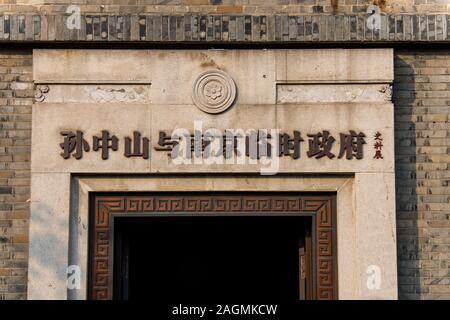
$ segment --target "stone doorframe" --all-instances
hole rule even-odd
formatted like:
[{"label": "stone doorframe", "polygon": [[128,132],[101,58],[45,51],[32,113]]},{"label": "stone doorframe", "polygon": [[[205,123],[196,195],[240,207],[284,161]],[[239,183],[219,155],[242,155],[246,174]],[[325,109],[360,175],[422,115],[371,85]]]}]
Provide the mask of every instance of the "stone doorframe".
[{"label": "stone doorframe", "polygon": [[[243,192],[336,192],[337,264],[338,299],[397,299],[397,283],[395,241],[395,220],[394,193],[391,174],[369,173],[357,173],[351,176],[345,175],[334,176],[282,174],[276,176],[234,175],[193,176],[185,175],[105,176],[101,177],[87,176],[76,176],[65,173],[35,173],[32,178],[33,190],[30,255],[28,299],[87,299],[89,205],[89,196],[94,192],[155,192],[168,191],[172,192],[195,191],[220,192],[228,191]],[[66,283],[68,265],[77,265],[80,269],[81,280],[79,289],[68,290]],[[367,284],[370,274],[366,273],[374,268],[378,268],[381,281],[379,288],[369,288]],[[388,199],[379,200],[380,196]]]},{"label": "stone doorframe", "polygon": [[306,217],[311,220],[312,250],[311,269],[311,280],[308,284],[312,299],[321,300],[333,300],[337,298],[336,237],[336,224],[335,195],[330,193],[322,194],[315,193],[271,192],[191,192],[165,192],[113,194],[96,193],[90,199],[90,225],[88,287],[88,299],[97,300],[112,300],[114,296],[114,273],[115,247],[114,226],[117,217],[148,217],[219,216],[223,217],[244,216],[250,217],[267,216],[276,216],[280,218],[291,216]]}]

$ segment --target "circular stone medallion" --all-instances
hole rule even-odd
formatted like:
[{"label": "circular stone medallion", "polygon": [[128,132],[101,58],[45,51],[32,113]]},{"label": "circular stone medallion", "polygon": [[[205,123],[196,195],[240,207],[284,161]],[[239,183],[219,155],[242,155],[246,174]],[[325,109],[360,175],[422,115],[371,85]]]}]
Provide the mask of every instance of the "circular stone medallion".
[{"label": "circular stone medallion", "polygon": [[232,106],[236,97],[236,85],[232,78],[226,73],[220,70],[211,70],[201,74],[194,83],[192,98],[195,105],[204,112],[215,114],[222,112]]}]

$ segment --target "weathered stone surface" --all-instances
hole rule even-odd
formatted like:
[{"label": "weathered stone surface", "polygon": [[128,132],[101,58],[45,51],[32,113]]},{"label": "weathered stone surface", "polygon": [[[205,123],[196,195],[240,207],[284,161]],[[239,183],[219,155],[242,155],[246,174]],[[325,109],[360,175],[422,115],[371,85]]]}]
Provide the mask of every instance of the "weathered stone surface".
[{"label": "weathered stone surface", "polygon": [[[46,299],[63,300],[67,298],[67,288],[66,284],[68,259],[67,250],[69,235],[69,231],[66,227],[69,222],[70,179],[70,175],[66,173],[41,174],[33,173],[31,184],[33,192],[31,196],[33,200],[30,208],[31,214],[30,218],[33,222],[30,225],[30,255],[28,273],[28,299]],[[52,243],[52,250],[48,250],[48,245]]]},{"label": "weathered stone surface", "polygon": [[[233,79],[236,84],[238,92],[235,104],[275,104],[276,89],[274,85],[275,81],[274,51],[268,50],[235,51],[223,50],[211,50],[203,51],[193,50],[188,52],[184,51],[148,51],[149,74],[152,78],[152,85],[150,91],[150,100],[152,104],[191,104],[194,81],[203,73],[212,70],[223,70]],[[168,67],[172,72],[167,72]]]},{"label": "weathered stone surface", "polygon": [[281,104],[288,103],[317,103],[350,102],[384,102],[391,101],[392,97],[392,89],[390,84],[341,84],[330,85],[304,84],[279,84],[277,87],[277,103]]},{"label": "weathered stone surface", "polygon": [[[397,276],[396,249],[392,246],[392,242],[396,242],[395,193],[395,189],[394,185],[395,177],[393,172],[389,173],[378,174],[370,173],[360,173],[356,174],[354,183],[356,204],[358,214],[355,225],[356,229],[357,247],[358,254],[360,255],[359,264],[359,273],[367,275],[378,271],[381,278],[381,284],[379,289],[369,289],[368,280],[366,277],[360,277],[360,287],[364,288],[360,294],[360,299],[397,299]],[[382,231],[377,229],[381,227]]]},{"label": "weathered stone surface", "polygon": [[[283,52],[286,56],[286,66],[282,66],[282,57],[278,58],[277,68],[282,68],[277,70],[277,80],[283,81],[318,82],[379,82],[384,83],[393,81],[393,66],[392,49],[375,49],[367,50],[361,49],[347,50],[343,49],[339,50],[333,49],[312,49],[303,51],[288,50]],[[280,77],[285,74],[285,78]]]},{"label": "weathered stone surface", "polygon": [[46,92],[35,93],[35,100],[46,103],[122,103],[126,104],[131,103],[147,103],[150,89],[150,85],[105,84],[104,85],[84,84],[65,85],[57,84],[50,84],[37,86],[37,89],[44,87]]},{"label": "weathered stone surface", "polygon": [[[290,190],[329,191],[338,193],[339,213],[338,231],[339,237],[339,282],[347,284],[339,294],[342,299],[365,298],[396,299],[395,236],[394,199],[391,195],[394,188],[393,113],[392,103],[382,101],[384,96],[377,93],[373,103],[370,99],[362,104],[347,101],[339,103],[339,90],[333,100],[329,91],[327,103],[314,102],[277,104],[276,86],[304,85],[316,80],[315,86],[322,90],[332,83],[343,86],[364,80],[368,82],[377,80],[387,87],[392,79],[390,72],[380,71],[372,67],[344,71],[338,68],[322,72],[322,76],[317,77],[317,71],[301,63],[295,62],[293,58],[314,54],[314,50],[292,50],[288,52],[276,50],[172,51],[130,51],[131,70],[140,64],[147,72],[147,77],[131,78],[131,71],[122,67],[110,76],[105,76],[106,61],[96,65],[90,61],[99,61],[103,54],[99,51],[90,53],[82,73],[69,64],[83,59],[84,51],[71,51],[69,60],[65,51],[49,52],[49,56],[66,64],[64,68],[51,73],[43,67],[50,64],[45,49],[36,54],[35,79],[40,79],[38,97],[47,95],[48,102],[36,103],[33,110],[32,195],[32,219],[31,236],[33,243],[31,252],[30,297],[67,299],[67,290],[62,290],[62,276],[68,263],[67,256],[86,268],[87,234],[78,223],[87,223],[88,191],[102,191],[97,178],[90,182],[75,180],[69,184],[70,174],[83,173],[167,173],[177,179],[150,177],[140,180],[146,184],[145,190],[172,191],[188,190],[205,191],[234,191],[241,190],[264,191]],[[197,121],[201,121],[202,129],[279,129],[292,135],[294,130],[302,131],[301,159],[293,159],[289,156],[276,157],[281,167],[271,167],[272,171],[289,172],[291,176],[282,175],[271,178],[240,177],[177,177],[181,173],[260,173],[263,163],[238,165],[198,163],[187,165],[172,163],[166,151],[151,151],[151,159],[126,159],[121,152],[110,152],[110,160],[101,160],[99,151],[86,153],[82,159],[64,159],[60,156],[61,130],[83,130],[87,139],[105,129],[121,138],[136,129],[150,138],[152,147],[156,145],[159,131],[171,132],[179,127],[193,133]],[[234,105],[223,113],[213,115],[204,112],[192,104],[191,94],[195,76],[206,69],[220,70],[230,75],[236,83],[238,95]],[[333,152],[337,154],[339,147],[339,134],[353,130],[366,133],[367,142],[363,160],[334,159],[307,157],[307,134],[328,129],[337,139]],[[68,103],[57,95],[63,95],[65,99],[87,99],[75,93],[80,87],[104,86],[135,88],[142,79],[151,82],[149,98],[145,104],[104,102],[80,103]],[[326,65],[331,55],[349,66],[349,59],[363,54],[359,51],[353,55],[347,50],[327,50],[327,55],[315,55],[314,60],[317,65]],[[366,289],[367,269],[374,264],[381,266],[384,282],[377,292]],[[138,191],[142,186],[128,178],[109,182],[109,191]],[[376,50],[366,54],[384,68],[392,68],[392,50]],[[52,217],[51,224],[63,230],[54,236],[62,237],[53,251],[53,243],[42,236],[42,227]],[[375,131],[380,131],[384,140],[384,159],[373,159],[372,146]],[[78,187],[78,207],[69,208],[70,198],[68,191],[69,186]],[[113,64],[128,58],[126,50],[105,58]],[[317,178],[315,183],[305,183],[301,174],[320,173],[328,177]],[[242,21],[242,38],[249,37],[249,18]],[[49,199],[43,184],[51,184],[53,198]],[[381,196],[385,200],[376,210],[375,216],[370,214]],[[68,298],[85,299],[85,293],[75,292]],[[51,286],[52,292],[37,290],[44,283]],[[42,256],[48,260],[50,273],[43,267]],[[364,84],[365,88],[378,88],[381,84],[372,85]],[[290,32],[281,18],[282,30]],[[51,77],[58,78],[58,84],[51,84]],[[204,31],[208,38],[208,19]],[[367,202],[356,201],[356,195]],[[376,193],[372,185],[374,180],[377,186]],[[69,213],[76,223],[70,223]],[[68,253],[62,258],[58,258],[62,252]],[[344,248],[358,248],[350,252]],[[56,95],[50,96],[53,88]],[[82,285],[86,287],[86,276]]]},{"label": "weathered stone surface", "polygon": [[[412,51],[397,52],[395,80],[396,150],[397,155],[396,170],[397,185],[402,186],[397,189],[397,224],[400,298],[448,298],[448,247],[446,243],[448,236],[448,150],[448,53],[436,50],[424,52]],[[2,132],[9,132],[0,138],[0,181],[14,184],[0,191],[3,200],[0,204],[0,224],[8,233],[11,227],[20,234],[14,236],[0,235],[0,249],[8,253],[0,258],[1,262],[6,261],[0,269],[0,275],[8,277],[22,272],[21,285],[0,287],[0,299],[24,298],[24,279],[27,263],[25,258],[28,248],[27,228],[17,226],[28,217],[29,179],[28,174],[30,114],[33,92],[26,86],[31,84],[31,57],[25,54],[6,58],[11,52],[7,52],[2,65],[1,98],[2,103],[0,115]],[[47,32],[47,16],[35,15],[35,40],[47,40],[49,35],[55,40],[54,31]],[[433,41],[426,32],[419,32],[418,16],[412,15],[412,40]],[[0,16],[0,38],[10,40],[10,16]],[[155,189],[164,188],[169,191],[185,189],[178,184],[169,181],[179,181],[179,176],[162,181]],[[222,179],[228,183],[222,190],[250,190],[249,185]],[[392,39],[399,41],[408,40],[408,17],[403,16],[403,40],[395,35],[395,28],[392,29]],[[201,181],[193,190],[211,190],[219,184],[210,181]],[[356,16],[350,15],[350,38],[356,40]],[[269,39],[275,39],[275,18],[269,15]],[[282,61],[283,67],[277,69],[277,79],[287,79],[286,63]],[[349,269],[354,260],[339,260],[339,270]],[[117,191],[132,190],[123,179],[116,183]],[[153,180],[140,180],[140,191],[146,191]],[[79,32],[80,40],[86,40],[85,18],[81,20],[83,28]],[[340,274],[339,282],[353,281],[350,273]],[[440,19],[436,16],[436,41],[440,36]],[[17,35],[28,37],[29,18],[25,17],[25,33]],[[450,36],[450,24],[443,27],[443,36]],[[381,40],[389,38],[388,28],[379,35]],[[189,178],[184,188],[191,190],[193,178]],[[236,17],[230,16],[230,41],[233,31],[232,24]],[[340,291],[341,297],[352,297],[351,292]],[[159,15],[149,15],[146,20],[158,19]],[[448,15],[444,15],[444,23],[450,21]],[[420,23],[426,29],[424,15]],[[157,28],[147,24],[157,35]],[[115,39],[112,33],[108,33],[109,40]],[[115,21],[111,18],[108,22],[110,27]],[[81,60],[78,65],[82,68],[85,61]],[[73,81],[88,81],[81,77]],[[22,254],[13,256],[13,250]],[[295,184],[289,184],[287,188],[294,188]],[[106,83],[117,78],[107,78]],[[148,32],[145,39],[151,41]],[[100,74],[98,81],[106,76]],[[377,298],[367,293],[366,297]],[[317,191],[328,191],[318,187]],[[299,35],[298,41],[305,40]],[[50,76],[43,82],[52,80]],[[17,155],[10,155],[15,152],[21,153]],[[87,67],[83,72],[90,72]],[[27,83],[23,88],[21,82]],[[345,236],[339,232],[339,237]],[[341,253],[346,248],[340,248]]]},{"label": "weathered stone surface", "polygon": [[[238,104],[233,107],[224,113],[216,115],[207,114],[201,111],[193,105],[151,105],[152,120],[151,127],[152,137],[156,140],[159,131],[164,131],[171,135],[174,129],[184,129],[191,133],[196,129],[201,130],[203,134],[209,129],[217,129],[221,131],[225,134],[225,129],[240,129],[244,130],[255,129],[270,129],[276,126],[275,105],[248,105]],[[257,161],[251,163],[247,157],[242,157],[245,162],[241,164],[236,158],[231,159],[227,162],[209,164],[207,159],[192,160],[191,164],[180,164],[169,157],[167,152],[154,151],[152,155],[152,172],[209,172],[213,171],[220,172],[260,172],[261,168],[268,166]],[[225,160],[221,157],[217,157],[217,160]]]},{"label": "weathered stone surface", "polygon": [[[266,192],[289,191],[295,190],[300,192],[311,190],[318,192],[337,192],[337,209],[339,214],[337,222],[338,234],[338,282],[347,284],[339,290],[339,299],[375,298],[396,299],[397,295],[396,286],[396,264],[391,262],[395,257],[395,248],[388,244],[394,240],[392,233],[395,226],[392,222],[394,218],[394,203],[392,197],[382,206],[378,206],[376,215],[370,214],[375,212],[368,206],[379,200],[376,195],[391,191],[393,187],[393,174],[383,176],[378,174],[370,175],[359,174],[354,178],[344,176],[336,177],[311,177],[292,174],[288,176],[254,177],[250,176],[237,178],[225,175],[220,175],[211,177],[193,176],[151,176],[146,179],[138,178],[111,178],[107,179],[83,178],[75,180],[78,191],[79,224],[76,228],[72,225],[72,244],[78,244],[72,247],[71,255],[78,257],[73,261],[82,267],[82,273],[86,274],[88,233],[81,226],[88,222],[88,206],[89,192],[99,192],[110,191],[115,192],[172,191],[181,192],[185,191],[196,192],[207,190],[211,192],[223,192],[232,191],[236,192],[253,191]],[[375,263],[382,268],[382,278],[387,277],[378,290],[371,290],[367,288],[367,269]],[[353,205],[355,192],[363,199],[370,198],[372,202],[360,204],[359,208],[370,208],[360,215]],[[380,238],[382,252],[372,245],[377,241],[365,241],[364,233],[370,230],[372,239]],[[86,283],[84,282],[73,298],[80,299],[86,299]],[[377,190],[373,192],[372,184],[375,179],[380,179]],[[360,184],[356,190],[355,185],[356,178]],[[382,219],[377,219],[378,215],[382,215]],[[386,226],[391,232],[385,232]],[[358,251],[353,249],[359,247]]]},{"label": "weathered stone surface", "polygon": [[153,76],[149,68],[150,64],[148,51],[144,50],[139,50],[127,53],[125,62],[121,50],[106,51],[88,50],[81,54],[75,50],[65,50],[61,51],[55,50],[51,52],[38,50],[33,50],[33,56],[34,60],[33,69],[34,81],[38,83],[79,82],[83,83],[122,82],[137,82],[150,83]]},{"label": "weathered stone surface", "polygon": [[[89,104],[76,103],[72,104],[66,103],[62,105],[58,104],[43,103],[37,104],[33,110],[32,149],[32,172],[150,172],[150,160],[139,157],[125,158],[124,153],[124,137],[132,137],[134,131],[138,131],[147,137],[150,130],[150,114],[148,105],[136,104],[123,104],[111,103]],[[84,133],[83,137],[90,146],[89,152],[84,152],[82,159],[78,160],[71,156],[67,160],[60,155],[63,151],[60,146],[64,139],[60,132],[67,131],[75,131],[80,129]],[[103,130],[108,130],[110,135],[114,135],[119,139],[117,152],[109,149],[109,160],[102,160],[102,150],[93,151],[93,136],[101,136]]]},{"label": "weathered stone surface", "polygon": [[[280,167],[282,172],[394,172],[394,138],[392,134],[393,128],[393,106],[390,102],[386,104],[354,103],[341,104],[337,103],[324,104],[306,103],[297,105],[293,104],[277,105],[277,122],[276,127],[288,132],[299,130],[304,140],[300,159],[293,161],[287,157],[280,158]],[[364,157],[360,160],[354,159],[348,161],[345,157],[338,159],[341,143],[339,133],[348,134],[348,130],[353,130],[357,133],[365,133]],[[316,134],[326,129],[336,140],[330,152],[334,154],[334,158],[330,159],[326,156],[319,159],[307,156],[308,144],[312,138],[306,135],[311,134]],[[383,142],[383,159],[375,159],[374,138],[377,131],[382,134]]]}]

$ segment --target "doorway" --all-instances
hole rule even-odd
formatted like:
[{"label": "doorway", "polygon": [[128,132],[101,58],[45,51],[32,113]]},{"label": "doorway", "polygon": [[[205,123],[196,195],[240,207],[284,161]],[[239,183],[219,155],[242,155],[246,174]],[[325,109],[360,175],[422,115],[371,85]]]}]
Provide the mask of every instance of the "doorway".
[{"label": "doorway", "polygon": [[310,299],[333,299],[337,298],[336,265],[335,194],[283,193],[251,193],[239,194],[230,192],[220,194],[190,193],[177,194],[173,193],[127,194],[118,195],[91,194],[90,237],[88,296],[92,299],[189,299],[275,298],[285,300]]},{"label": "doorway", "polygon": [[115,219],[114,286],[114,299],[156,299],[184,301],[188,299],[214,299],[218,300],[231,299],[280,299],[284,301],[311,298],[312,281],[310,276],[311,264],[311,218],[298,216],[275,217],[271,216],[179,216],[159,217],[120,217]]}]

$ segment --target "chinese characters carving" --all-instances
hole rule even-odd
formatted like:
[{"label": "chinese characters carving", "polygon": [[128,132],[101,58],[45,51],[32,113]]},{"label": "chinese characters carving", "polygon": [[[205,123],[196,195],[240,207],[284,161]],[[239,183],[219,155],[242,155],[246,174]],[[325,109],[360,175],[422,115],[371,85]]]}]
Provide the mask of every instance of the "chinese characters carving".
[{"label": "chinese characters carving", "polygon": [[382,144],[383,139],[381,137],[382,134],[378,131],[377,131],[374,137],[375,142],[374,144],[375,154],[373,158],[376,159],[383,159],[382,151],[383,143]]},{"label": "chinese characters carving", "polygon": [[[184,154],[187,158],[200,157],[220,156],[229,159],[234,154],[239,156],[244,155],[252,159],[275,156],[279,157],[288,156],[295,160],[301,158],[301,145],[304,140],[300,131],[295,130],[290,134],[277,132],[276,136],[269,134],[267,130],[250,130],[242,134],[226,130],[224,134],[217,135],[203,134],[199,131],[183,136],[170,135],[164,131],[160,131],[154,150],[167,152],[172,159],[177,158],[182,147],[186,150]],[[320,132],[305,134],[308,138],[308,149],[306,153],[306,157],[319,159],[325,157],[332,159],[337,156],[332,152],[336,140],[329,131],[324,130]],[[364,133],[351,130],[347,133],[339,133],[339,150],[338,159],[344,158],[351,161],[354,157],[357,161],[363,158],[363,147],[366,142]],[[62,151],[60,155],[65,159],[72,157],[79,161],[83,156],[83,152],[90,152],[90,143],[85,139],[83,131],[62,131],[63,142],[59,144]],[[140,132],[134,131],[132,135],[123,138],[123,154],[126,158],[139,157],[146,159],[150,159],[150,139],[142,136]],[[101,158],[106,161],[111,153],[119,150],[120,140],[117,136],[113,135],[107,130],[102,130],[100,135],[92,136],[92,151],[101,151]],[[375,136],[375,159],[382,159],[381,148],[383,147],[381,133],[377,132]],[[212,150],[214,145],[216,146],[216,150]]]},{"label": "chinese characters carving", "polygon": [[365,135],[361,131],[358,135],[354,130],[350,130],[350,134],[340,134],[340,150],[338,158],[342,158],[345,153],[346,159],[351,160],[353,156],[358,160],[363,158],[363,152],[362,145],[366,143],[364,139]]},{"label": "chinese characters carving", "polygon": [[285,133],[279,135],[279,142],[278,155],[280,156],[284,155],[288,155],[292,156],[293,159],[296,159],[300,158],[300,142],[304,140],[302,139],[299,131],[294,131],[293,134],[293,138],[289,138],[291,137],[287,134]]},{"label": "chinese characters carving", "polygon": [[[71,154],[76,160],[80,160],[83,157],[83,152],[90,152],[90,147],[88,141],[84,139],[82,131],[79,130],[75,131],[64,131],[60,133],[64,138],[63,142],[59,144],[63,152],[59,154],[65,159],[69,159]],[[131,157],[141,157],[145,159],[149,159],[149,139],[145,138],[141,139],[141,135],[136,130],[133,134],[133,138],[125,137],[124,142],[124,156],[128,158]],[[116,151],[119,149],[119,138],[114,135],[110,135],[109,131],[105,130],[101,130],[101,136],[93,136],[92,151],[99,151],[101,148],[101,158],[106,161],[109,157],[109,150]]]},{"label": "chinese characters carving", "polygon": [[[262,156],[271,157],[273,144],[272,136],[263,130],[255,130],[245,135],[245,155],[252,159],[258,159]],[[330,159],[334,158],[335,154],[331,152],[333,145],[336,140],[328,131],[325,130],[314,134],[306,134],[309,138],[307,156],[310,158],[314,157],[319,159],[325,156]],[[364,139],[365,134],[361,132],[360,133],[350,130],[348,134],[340,133],[340,150],[338,158],[344,157],[348,160],[355,158],[359,160],[363,158],[363,145],[366,143]],[[286,133],[280,133],[278,136],[276,155],[279,157],[284,156],[289,156],[295,159],[299,159],[301,155],[301,144],[304,140],[301,136],[300,131],[293,131],[293,136]],[[168,152],[171,157],[175,159],[177,148],[182,141],[173,139],[166,133],[160,130],[159,135],[158,144],[154,150]],[[223,151],[222,154],[225,158],[229,158],[232,149],[236,155],[240,155],[237,140],[243,137],[230,135],[227,130],[224,135],[219,138]],[[196,135],[195,133],[186,137],[190,146],[190,152],[195,152],[195,156],[201,156],[201,154],[212,142],[209,138],[203,135]],[[195,148],[196,143],[201,147]]]},{"label": "chinese characters carving", "polygon": [[149,143],[150,143],[148,138],[144,137],[141,143],[141,135],[139,132],[135,131],[133,133],[133,138],[127,137],[125,139],[125,151],[124,155],[128,158],[133,157],[141,157],[145,159],[149,159]]},{"label": "chinese characters carving", "polygon": [[69,159],[71,154],[74,158],[78,160],[82,158],[83,150],[87,153],[90,149],[88,142],[83,138],[83,132],[77,130],[75,133],[71,131],[64,131],[60,133],[64,137],[64,141],[60,145],[61,149],[63,149],[61,156],[65,159]]},{"label": "chinese characters carving", "polygon": [[330,152],[334,142],[335,142],[335,138],[331,136],[328,131],[322,131],[322,133],[312,134],[308,134],[308,137],[310,137],[313,139],[309,139],[309,150],[307,153],[308,157],[313,157],[314,155],[317,159],[327,156],[330,160],[336,156]]},{"label": "chinese characters carving", "polygon": [[109,132],[105,130],[102,130],[102,136],[100,137],[94,136],[93,139],[93,151],[97,151],[102,148],[102,159],[105,160],[109,158],[109,148],[110,148],[114,151],[118,151],[118,138],[115,136],[110,136]]}]

